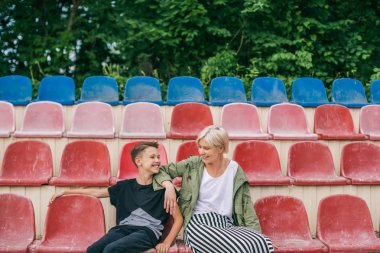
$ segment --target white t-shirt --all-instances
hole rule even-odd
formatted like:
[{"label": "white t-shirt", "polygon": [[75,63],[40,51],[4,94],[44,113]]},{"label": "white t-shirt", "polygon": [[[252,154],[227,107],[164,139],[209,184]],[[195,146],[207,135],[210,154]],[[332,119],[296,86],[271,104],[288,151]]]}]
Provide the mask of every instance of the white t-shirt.
[{"label": "white t-shirt", "polygon": [[203,172],[199,195],[194,211],[195,214],[200,214],[204,213],[213,212],[232,218],[233,206],[233,194],[234,178],[238,168],[238,164],[234,161],[231,160],[223,174],[217,177],[213,177],[209,175],[205,168]]}]

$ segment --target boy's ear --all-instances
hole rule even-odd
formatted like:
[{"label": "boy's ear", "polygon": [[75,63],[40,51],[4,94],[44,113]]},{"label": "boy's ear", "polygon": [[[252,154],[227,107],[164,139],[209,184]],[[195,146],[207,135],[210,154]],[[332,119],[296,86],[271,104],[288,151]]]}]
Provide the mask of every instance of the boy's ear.
[{"label": "boy's ear", "polygon": [[137,166],[140,166],[141,164],[141,160],[139,156],[136,156],[135,161],[134,161]]}]

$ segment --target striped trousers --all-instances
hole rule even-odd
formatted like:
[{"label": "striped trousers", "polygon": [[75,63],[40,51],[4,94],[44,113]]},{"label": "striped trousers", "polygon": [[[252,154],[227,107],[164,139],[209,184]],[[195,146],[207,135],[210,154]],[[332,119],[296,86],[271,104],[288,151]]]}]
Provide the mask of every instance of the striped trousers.
[{"label": "striped trousers", "polygon": [[205,213],[203,214],[193,214],[193,215],[185,231],[185,243],[191,248],[194,253],[273,253],[274,249],[271,240],[267,237],[257,232],[250,228],[234,226],[233,220],[228,217],[214,213]]}]

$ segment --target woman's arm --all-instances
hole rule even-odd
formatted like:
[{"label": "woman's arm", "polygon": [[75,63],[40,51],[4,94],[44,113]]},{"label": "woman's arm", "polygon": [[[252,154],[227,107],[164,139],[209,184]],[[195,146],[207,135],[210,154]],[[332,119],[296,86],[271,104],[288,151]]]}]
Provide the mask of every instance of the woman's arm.
[{"label": "woman's arm", "polygon": [[59,193],[54,194],[51,198],[49,204],[49,205],[57,198],[64,195],[73,194],[81,194],[93,196],[98,198],[102,198],[109,197],[109,193],[107,188],[103,188],[105,189],[79,189],[65,190]]},{"label": "woman's arm", "polygon": [[161,167],[159,173],[157,173],[154,177],[154,181],[160,185],[163,186],[165,185],[161,184],[165,181],[172,181],[170,180],[176,177],[182,177],[188,168],[192,168],[195,161],[199,159],[198,157],[191,157],[187,159],[176,163],[170,163],[167,165]]}]

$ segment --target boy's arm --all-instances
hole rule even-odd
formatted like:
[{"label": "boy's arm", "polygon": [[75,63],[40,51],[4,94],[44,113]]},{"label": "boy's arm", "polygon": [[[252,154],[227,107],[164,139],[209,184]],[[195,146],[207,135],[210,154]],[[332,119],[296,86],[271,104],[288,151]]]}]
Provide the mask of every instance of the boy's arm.
[{"label": "boy's arm", "polygon": [[54,194],[51,198],[49,204],[49,205],[57,198],[64,195],[75,194],[81,194],[93,196],[98,198],[102,198],[109,197],[109,193],[107,188],[103,188],[105,189],[79,189],[65,190],[59,193]]}]

